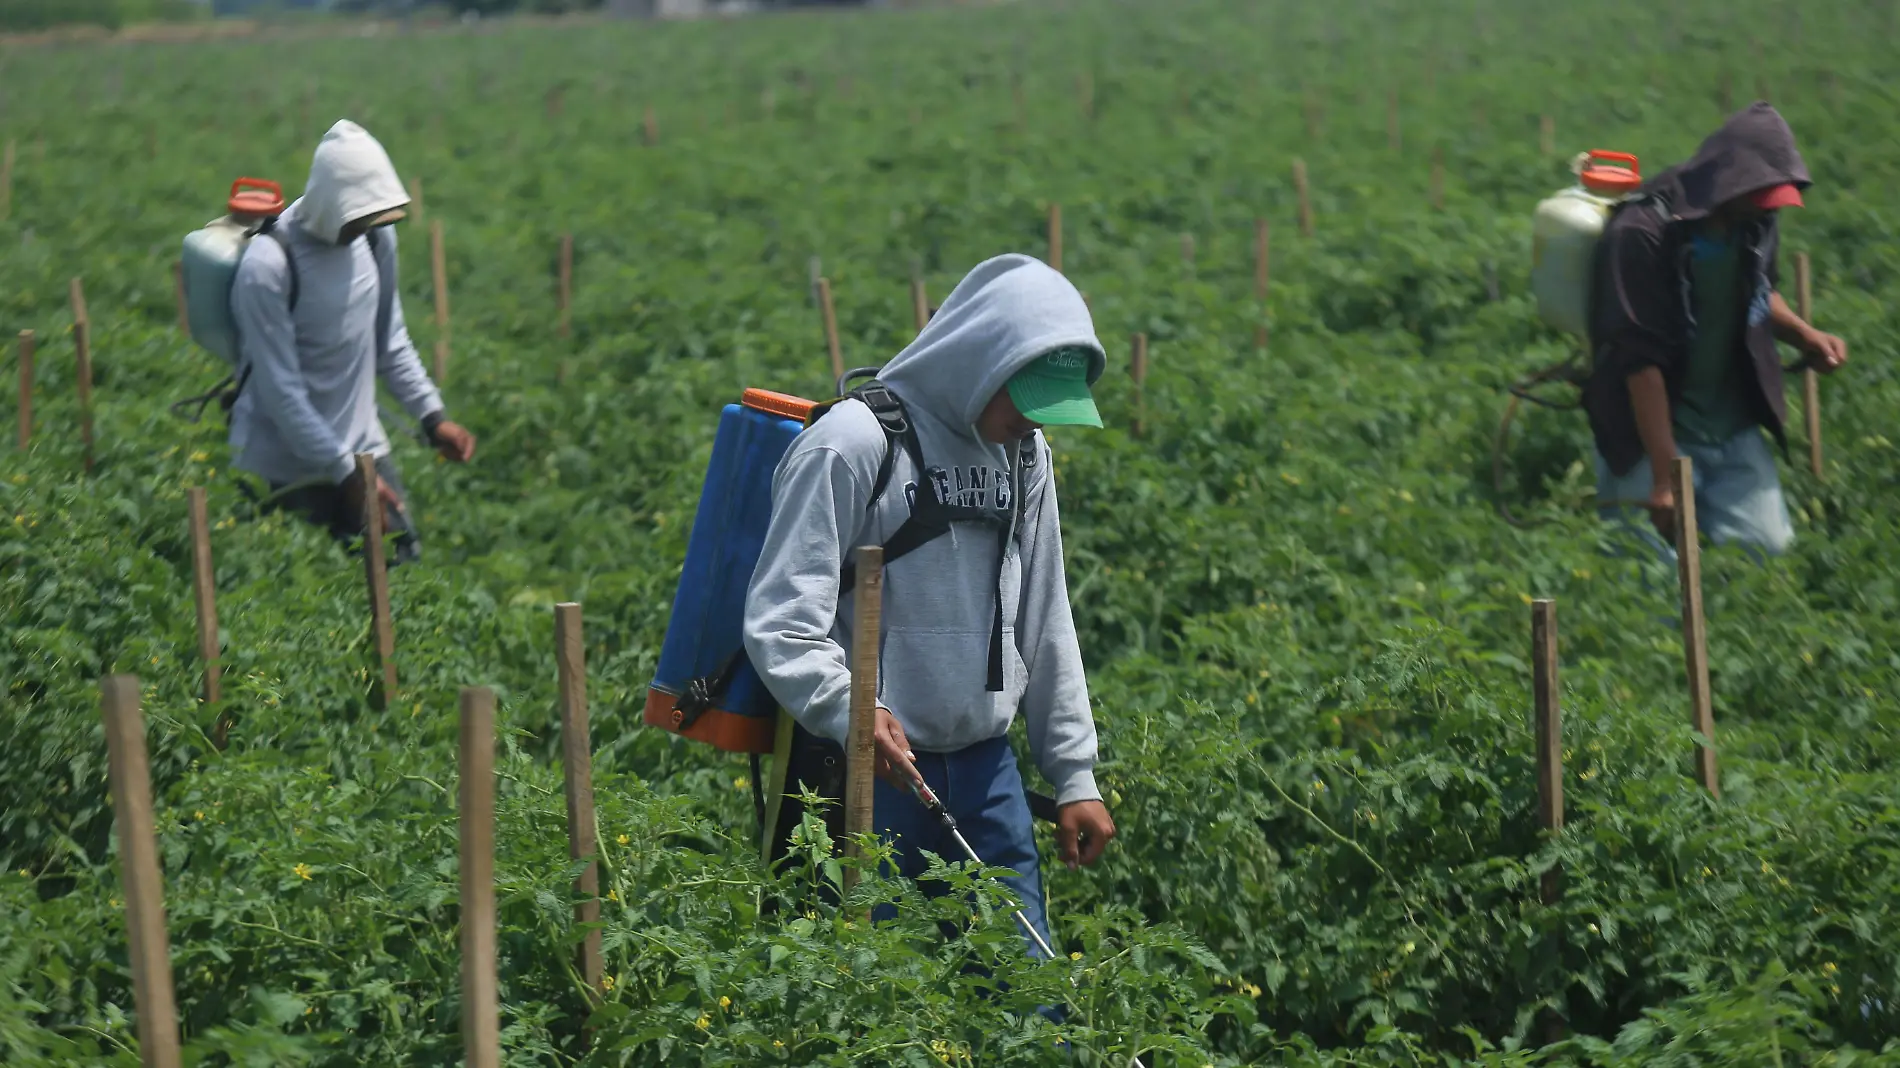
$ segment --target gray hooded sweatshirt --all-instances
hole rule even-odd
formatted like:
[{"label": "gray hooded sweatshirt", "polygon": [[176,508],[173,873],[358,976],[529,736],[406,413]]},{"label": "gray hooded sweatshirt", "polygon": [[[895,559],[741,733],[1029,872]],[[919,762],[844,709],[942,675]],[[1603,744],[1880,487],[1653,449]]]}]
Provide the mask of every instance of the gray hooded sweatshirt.
[{"label": "gray hooded sweatshirt", "polygon": [[[1061,274],[1027,255],[1005,255],[984,262],[964,278],[919,336],[878,375],[902,401],[917,430],[924,472],[896,445],[888,488],[871,509],[871,493],[887,447],[887,436],[868,407],[855,399],[842,402],[797,437],[775,473],[772,520],[749,590],[744,628],[746,651],[772,694],[812,733],[842,742],[848,730],[852,605],[839,599],[840,570],[854,546],[887,542],[908,516],[916,492],[935,493],[947,503],[1007,509],[1021,492],[1020,524],[997,578],[998,535],[994,525],[962,523],[889,566],[882,606],[880,701],[898,719],[916,751],[951,752],[1004,734],[1020,708],[1033,756],[1062,803],[1100,798],[1093,774],[1097,748],[1084,671],[1068,600],[1055,485],[1048,446],[1038,435],[1019,488],[1011,484],[1016,448],[983,442],[973,424],[990,399],[1025,365],[1057,348],[1078,347],[1091,351],[1090,382],[1099,377],[1106,362],[1082,296]],[[1002,693],[986,687],[995,598],[1002,596],[1004,668]]]},{"label": "gray hooded sweatshirt", "polygon": [[278,485],[317,479],[341,483],[354,469],[354,453],[388,454],[390,444],[376,412],[376,379],[379,374],[408,413],[419,421],[444,407],[407,333],[398,292],[392,292],[387,339],[375,338],[381,277],[396,283],[397,240],[392,226],[379,230],[375,252],[364,238],[339,246],[339,232],[349,221],[408,204],[409,197],[382,146],[359,125],[341,120],[319,142],[304,195],[287,208],[277,224],[288,237],[297,268],[298,300],[294,312],[287,311],[290,283],[283,247],[270,238],[250,241],[238,268],[230,299],[241,364],[252,372],[232,412],[230,440],[238,466]]}]

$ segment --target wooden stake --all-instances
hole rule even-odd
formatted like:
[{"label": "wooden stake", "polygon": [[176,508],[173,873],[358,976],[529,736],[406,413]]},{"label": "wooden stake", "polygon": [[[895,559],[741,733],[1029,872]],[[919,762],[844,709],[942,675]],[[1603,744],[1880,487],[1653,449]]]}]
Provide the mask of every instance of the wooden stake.
[{"label": "wooden stake", "polygon": [[89,323],[89,317],[82,279],[74,276],[69,283],[69,300],[74,321],[78,322]]},{"label": "wooden stake", "polygon": [[387,573],[385,562],[383,502],[377,492],[378,477],[374,457],[369,453],[357,453],[357,475],[361,481],[363,497],[364,555],[372,619],[372,632],[382,672],[381,702],[385,707],[394,697],[398,681],[394,657],[395,647]]},{"label": "wooden stake", "polygon": [[495,701],[492,689],[468,687],[460,691],[458,819],[460,840],[461,1012],[465,1064],[470,1068],[500,1068],[496,914],[494,895],[494,723]]},{"label": "wooden stake", "polygon": [[[1564,808],[1562,766],[1562,741],[1556,619],[1554,601],[1540,598],[1532,603],[1533,686],[1540,825],[1543,830],[1553,835],[1564,826]],[[1543,875],[1541,894],[1543,903],[1550,905],[1561,898],[1561,873],[1555,867]]]},{"label": "wooden stake", "polygon": [[[589,859],[574,885],[578,900],[574,913],[576,926],[597,923],[600,915],[598,863],[592,860],[596,853],[598,840],[591,772],[591,752],[581,608],[578,603],[566,602],[555,605],[555,633],[562,731],[562,750],[571,860]],[[601,931],[595,928],[584,935],[578,950],[577,967],[589,991],[601,991],[604,972]]]},{"label": "wooden stake", "polygon": [[1181,246],[1181,254],[1183,263],[1190,266],[1194,263],[1196,250],[1195,239],[1192,233],[1185,233],[1180,236]]},{"label": "wooden stake", "polygon": [[416,177],[409,182],[410,202],[410,207],[413,211],[416,223],[420,223],[424,221],[425,212],[423,179]]},{"label": "wooden stake", "polygon": [[1142,436],[1145,413],[1145,380],[1148,368],[1148,339],[1146,333],[1135,333],[1132,337],[1130,372],[1133,384],[1135,414],[1131,423],[1131,435],[1138,438]]},{"label": "wooden stake", "polygon": [[[75,322],[72,327],[75,347],[84,472],[90,475],[94,466],[94,447],[92,397],[92,373],[89,338],[89,322],[82,319]],[[80,307],[83,311],[83,297]]]},{"label": "wooden stake", "polygon": [[1255,300],[1259,306],[1257,310],[1260,320],[1256,327],[1255,347],[1264,352],[1268,345],[1267,302],[1270,278],[1270,226],[1265,218],[1256,218],[1254,247],[1255,269]]},{"label": "wooden stake", "polygon": [[1303,159],[1294,159],[1293,164],[1293,176],[1299,204],[1299,214],[1302,237],[1311,238],[1314,232],[1313,210],[1311,206],[1306,165]]},{"label": "wooden stake", "polygon": [[1700,583],[1700,562],[1692,461],[1686,457],[1676,457],[1672,470],[1676,505],[1677,524],[1676,535],[1682,611],[1682,631],[1693,727],[1708,740],[1696,749],[1696,765],[1699,782],[1714,796],[1720,797],[1717,767],[1704,616]]},{"label": "wooden stake", "polygon": [[[215,583],[209,534],[207,492],[204,487],[192,487],[187,490],[190,534],[192,545],[194,606],[197,618],[199,653],[204,665],[203,700],[210,705],[221,700],[220,668],[220,648],[215,597]],[[223,748],[222,738],[217,738],[219,748]]]},{"label": "wooden stake", "polygon": [[[856,858],[859,854],[854,837],[875,830],[873,803],[875,748],[873,736],[877,706],[884,551],[881,546],[871,545],[856,548],[854,603],[852,622],[851,697],[846,759],[845,810],[846,856]],[[844,873],[844,888],[847,892],[858,884],[859,872],[847,866]]]},{"label": "wooden stake", "polygon": [[29,448],[32,431],[32,412],[35,336],[33,330],[21,330],[18,337],[18,447],[23,453]]},{"label": "wooden stake", "polygon": [[445,385],[447,364],[449,355],[450,313],[446,274],[446,264],[442,221],[434,218],[430,223],[431,261],[433,281],[435,324],[438,336],[435,343],[433,376],[438,387]]},{"label": "wooden stake", "polygon": [[1430,196],[1433,209],[1441,212],[1444,207],[1444,166],[1442,146],[1435,146],[1431,160],[1430,183]]},{"label": "wooden stake", "polygon": [[1393,89],[1388,91],[1387,102],[1387,123],[1388,147],[1394,154],[1402,151],[1402,141],[1397,90]]},{"label": "wooden stake", "polygon": [[10,217],[12,194],[12,176],[16,154],[15,140],[9,139],[0,152],[0,222],[6,222]]},{"label": "wooden stake", "polygon": [[572,271],[573,239],[571,233],[563,233],[561,237],[558,274],[559,294],[559,316],[558,331],[561,337],[571,336],[571,322],[570,318]]},{"label": "wooden stake", "polygon": [[1540,117],[1540,150],[1543,155],[1548,156],[1555,154],[1555,126],[1553,117],[1547,114]]},{"label": "wooden stake", "polygon": [[[1811,475],[1819,480],[1824,478],[1822,428],[1819,391],[1819,374],[1810,366],[1803,370],[1804,409]],[[1809,254],[1801,251],[1796,258],[1798,316],[1805,322],[1811,323],[1812,308],[1811,265]]]},{"label": "wooden stake", "polygon": [[821,257],[814,255],[808,259],[808,298],[812,307],[816,308],[819,304],[819,282],[824,275]]},{"label": "wooden stake", "polygon": [[161,874],[156,843],[150,773],[140,706],[140,683],[135,675],[115,675],[102,680],[101,701],[125,904],[129,957],[133,977],[137,1034],[143,1068],[178,1068],[181,1063],[176,1002],[169,953]]},{"label": "wooden stake", "polygon": [[1063,234],[1061,204],[1051,202],[1048,211],[1047,236],[1049,260],[1048,265],[1059,272],[1062,270],[1063,252]]},{"label": "wooden stake", "polygon": [[845,371],[838,334],[831,288],[828,278],[821,277],[818,284],[821,315],[834,379],[842,379]]},{"label": "wooden stake", "polygon": [[657,145],[658,137],[657,119],[654,109],[651,105],[647,105],[644,110],[643,119],[643,134],[644,142],[647,147],[653,147]]},{"label": "wooden stake", "polygon": [[915,328],[920,334],[928,322],[930,315],[926,285],[919,265],[913,262],[910,283],[910,292]]},{"label": "wooden stake", "polygon": [[190,329],[187,297],[184,281],[182,261],[175,261],[173,267],[175,298],[177,310],[178,326],[181,336],[190,337]]}]

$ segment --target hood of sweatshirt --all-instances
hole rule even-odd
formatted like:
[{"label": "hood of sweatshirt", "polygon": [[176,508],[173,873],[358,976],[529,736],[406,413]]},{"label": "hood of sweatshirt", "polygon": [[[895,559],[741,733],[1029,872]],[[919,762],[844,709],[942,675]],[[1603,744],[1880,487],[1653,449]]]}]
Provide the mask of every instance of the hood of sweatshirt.
[{"label": "hood of sweatshirt", "polygon": [[1104,372],[1105,356],[1081,293],[1061,273],[1028,255],[1005,254],[983,262],[966,275],[913,342],[888,363],[877,377],[900,395],[909,411],[928,415],[954,433],[979,441],[974,424],[989,401],[1024,366],[1057,348],[1078,347],[1091,352],[1088,381],[1092,386]]},{"label": "hood of sweatshirt", "polygon": [[294,219],[306,233],[324,243],[335,245],[343,227],[353,220],[406,205],[410,198],[383,146],[361,126],[348,120],[339,120],[324,136],[315,151],[306,190],[295,205]]},{"label": "hood of sweatshirt", "polygon": [[1646,182],[1644,192],[1665,199],[1676,218],[1687,221],[1706,217],[1726,202],[1776,185],[1793,184],[1804,190],[1811,184],[1808,169],[1797,150],[1792,130],[1778,111],[1765,102],[1758,102],[1730,117],[1719,129],[1708,137],[1690,160],[1662,172]]}]

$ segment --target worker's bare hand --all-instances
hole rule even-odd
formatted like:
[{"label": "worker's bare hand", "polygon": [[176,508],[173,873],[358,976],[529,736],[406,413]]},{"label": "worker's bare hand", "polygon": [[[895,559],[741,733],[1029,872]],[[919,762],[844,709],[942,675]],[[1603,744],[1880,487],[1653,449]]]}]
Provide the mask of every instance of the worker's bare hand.
[{"label": "worker's bare hand", "polygon": [[901,724],[887,708],[877,707],[873,737],[877,753],[875,764],[876,775],[900,790],[909,791],[912,780],[922,785],[922,780],[914,768],[914,757]]},{"label": "worker's bare hand", "polygon": [[1651,491],[1646,506],[1653,526],[1666,543],[1674,544],[1677,536],[1676,523],[1676,500],[1672,489],[1668,485],[1657,484]]},{"label": "worker's bare hand", "polygon": [[1806,365],[1823,374],[1832,373],[1847,362],[1847,345],[1841,337],[1817,330],[1811,330],[1805,339],[1802,347],[1807,357]]},{"label": "worker's bare hand", "polygon": [[1070,802],[1058,810],[1057,842],[1060,860],[1073,871],[1079,864],[1092,866],[1101,858],[1108,842],[1116,836],[1116,829],[1105,805],[1099,800]]},{"label": "worker's bare hand", "polygon": [[456,423],[445,420],[436,425],[434,440],[437,449],[444,458],[457,463],[466,463],[473,457],[476,447],[476,438],[470,431]]}]

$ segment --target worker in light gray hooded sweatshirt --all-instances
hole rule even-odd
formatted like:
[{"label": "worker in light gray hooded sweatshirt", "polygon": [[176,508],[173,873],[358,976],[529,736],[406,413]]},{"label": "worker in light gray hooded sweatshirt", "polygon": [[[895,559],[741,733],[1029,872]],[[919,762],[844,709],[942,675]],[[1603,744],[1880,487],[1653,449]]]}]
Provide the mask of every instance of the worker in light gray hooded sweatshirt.
[{"label": "worker in light gray hooded sweatshirt", "polygon": [[[848,727],[852,609],[840,595],[841,574],[855,545],[888,543],[920,507],[951,506],[966,516],[987,510],[994,522],[960,521],[890,564],[884,579],[874,812],[880,833],[896,839],[901,873],[915,879],[927,867],[920,849],[961,860],[959,852],[910,792],[904,777],[918,775],[947,806],[983,861],[1016,871],[1009,884],[1046,940],[1048,927],[1030,810],[1006,731],[1021,710],[1031,753],[1056,792],[1061,860],[1093,865],[1115,831],[1094,779],[1096,736],[1065,580],[1055,481],[1041,425],[1102,425],[1089,390],[1106,360],[1081,295],[1061,274],[1028,256],[1006,255],[984,262],[966,276],[912,344],[878,374],[915,428],[918,457],[891,445],[873,409],[857,398],[843,401],[798,436],[776,470],[771,523],[749,591],[744,629],[747,654],[776,699],[812,735],[842,743]],[[888,493],[872,496],[888,452]]]},{"label": "worker in light gray hooded sweatshirt", "polygon": [[[397,244],[392,224],[403,218],[409,198],[384,148],[360,126],[346,120],[334,124],[317,147],[305,193],[275,220],[273,240],[251,240],[237,270],[230,301],[239,347],[239,394],[231,413],[230,441],[239,468],[262,476],[270,485],[269,503],[329,528],[342,541],[361,535],[365,500],[381,500],[386,510],[387,528],[408,534],[398,542],[397,559],[413,559],[419,549],[375,399],[378,376],[445,457],[460,463],[472,458],[476,441],[468,431],[444,418],[444,406],[407,333],[397,286]],[[376,456],[377,486],[364,488],[353,457],[364,451]]]}]

